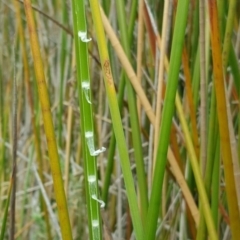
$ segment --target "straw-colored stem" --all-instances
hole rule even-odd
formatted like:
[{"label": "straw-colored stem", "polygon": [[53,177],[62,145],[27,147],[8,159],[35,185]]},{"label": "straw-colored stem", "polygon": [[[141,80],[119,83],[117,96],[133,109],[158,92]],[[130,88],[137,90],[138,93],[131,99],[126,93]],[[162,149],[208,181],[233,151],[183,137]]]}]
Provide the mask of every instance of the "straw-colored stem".
[{"label": "straw-colored stem", "polygon": [[[17,181],[16,176],[17,178],[17,145],[18,141],[17,120],[17,106],[18,108],[17,102],[18,100],[17,83],[15,71],[15,58],[14,61],[14,71],[13,82],[14,80],[13,86],[13,90],[12,94],[13,98],[12,107],[12,142],[13,140],[12,147],[12,180],[12,187],[10,203],[10,227],[9,225],[10,233],[9,238],[10,240],[14,240],[15,231],[16,211],[16,199]],[[13,52],[14,54],[14,59],[15,57],[15,48]]]},{"label": "straw-colored stem", "polygon": [[161,38],[162,38],[160,50],[160,56],[158,78],[157,98],[156,105],[156,118],[154,136],[154,151],[153,166],[153,170],[155,165],[157,150],[159,135],[159,131],[161,119],[162,99],[162,91],[164,79],[164,62],[166,50],[166,36],[168,24],[168,20],[169,2],[171,1],[165,1],[164,8],[163,20],[162,33]]},{"label": "straw-colored stem", "polygon": [[[43,181],[43,164],[41,151],[39,138],[38,135],[36,125],[36,121],[34,111],[34,106],[32,93],[31,88],[30,80],[29,65],[27,55],[26,45],[24,35],[21,16],[20,11],[19,3],[16,1],[14,1],[14,4],[16,11],[18,26],[20,42],[21,44],[23,61],[24,71],[25,86],[26,86],[28,100],[30,108],[31,114],[31,121],[34,137],[34,142],[36,151],[36,155],[39,175],[42,181]],[[47,209],[42,196],[40,198],[41,207],[43,208],[45,221],[46,221],[48,239],[51,239],[51,230],[48,215]]]},{"label": "straw-colored stem", "polygon": [[[67,128],[67,133],[66,150],[65,168],[65,190],[66,196],[68,196],[68,192],[69,178],[70,157],[71,147],[71,138],[72,132],[73,114],[73,107],[69,105],[68,110]],[[70,95],[71,97],[73,91],[71,88],[70,91]]]},{"label": "straw-colored stem", "polygon": [[125,54],[123,49],[107,18],[102,10],[101,9],[101,14],[104,28],[116,52],[123,67],[137,94],[146,113],[149,119],[152,124],[155,124],[155,116],[152,108],[141,86],[138,81],[138,79],[126,55]]},{"label": "straw-colored stem", "polygon": [[223,48],[222,52],[223,66],[224,70],[226,70],[228,63],[230,50],[231,44],[232,35],[234,20],[236,12],[236,6],[237,2],[236,0],[233,0],[229,1],[229,6],[228,11],[226,28],[224,38]]},{"label": "straw-colored stem", "polygon": [[44,126],[47,143],[50,162],[54,186],[56,200],[57,204],[62,235],[63,239],[72,239],[72,235],[70,223],[68,213],[67,204],[64,190],[62,176],[60,166],[58,153],[53,124],[48,93],[44,72],[42,58],[41,59],[40,48],[38,38],[34,21],[33,12],[30,0],[25,0],[24,4],[26,16],[30,39],[32,53],[34,61],[34,66],[36,78],[38,89],[39,98],[41,106]]},{"label": "straw-colored stem", "polygon": [[220,34],[219,30],[218,21],[217,5],[216,0],[210,0],[209,3],[209,11],[211,31],[211,41],[212,49],[213,65],[214,81],[214,85],[216,93],[217,105],[217,111],[219,122],[220,138],[221,150],[224,168],[225,177],[226,185],[226,189],[229,211],[231,221],[230,225],[233,239],[238,239],[240,236],[240,223],[239,212],[238,208],[237,199],[232,161],[232,156],[230,143],[230,139],[227,114],[226,97],[224,82],[223,67],[221,52],[220,38]]},{"label": "straw-colored stem", "polygon": [[111,114],[113,126],[114,131],[119,152],[122,170],[123,174],[128,197],[130,210],[132,218],[135,234],[137,239],[143,239],[143,228],[142,224],[139,210],[136,204],[137,203],[137,199],[135,191],[134,186],[132,175],[130,168],[128,152],[124,135],[119,111],[118,106],[111,69],[108,53],[106,45],[106,40],[103,27],[99,5],[98,0],[90,0],[90,5],[91,7],[93,20],[96,32],[97,40],[103,71],[105,86],[107,94],[109,101],[109,106]]},{"label": "straw-colored stem", "polygon": [[198,158],[199,158],[199,147],[198,132],[197,125],[196,112],[196,108],[194,104],[194,99],[193,95],[192,86],[191,75],[189,67],[189,59],[186,47],[184,47],[182,55],[183,69],[185,78],[186,86],[186,91],[188,104],[189,108],[192,134],[193,142],[195,151]]},{"label": "straw-colored stem", "polygon": [[205,219],[210,237],[211,239],[215,239],[217,240],[217,234],[214,226],[213,221],[211,214],[210,207],[204,185],[197,159],[190,136],[187,125],[186,120],[185,121],[183,110],[181,106],[179,97],[177,94],[176,101],[176,105],[182,128],[185,136],[186,146],[188,150],[190,157],[191,164],[194,174],[201,202]]},{"label": "straw-colored stem", "polygon": [[170,151],[169,150],[168,155],[169,162],[171,165],[171,170],[173,173],[176,179],[176,180],[181,188],[186,201],[189,207],[190,211],[192,215],[196,226],[198,226],[199,222],[199,211],[195,203],[192,195],[187,185],[186,181],[180,168],[176,162],[176,160],[172,152]]}]

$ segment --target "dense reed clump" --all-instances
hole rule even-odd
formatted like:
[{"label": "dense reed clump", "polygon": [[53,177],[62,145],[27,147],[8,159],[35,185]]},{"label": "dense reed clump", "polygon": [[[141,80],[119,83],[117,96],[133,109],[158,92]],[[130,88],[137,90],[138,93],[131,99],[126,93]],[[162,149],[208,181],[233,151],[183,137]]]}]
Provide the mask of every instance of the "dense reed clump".
[{"label": "dense reed clump", "polygon": [[14,0],[9,2],[1,1],[0,66],[0,221],[0,239],[198,239],[240,239],[240,137],[239,119],[240,69],[239,62],[240,40],[240,5],[239,1],[157,0],[127,0],[123,1],[97,0],[48,1]]}]

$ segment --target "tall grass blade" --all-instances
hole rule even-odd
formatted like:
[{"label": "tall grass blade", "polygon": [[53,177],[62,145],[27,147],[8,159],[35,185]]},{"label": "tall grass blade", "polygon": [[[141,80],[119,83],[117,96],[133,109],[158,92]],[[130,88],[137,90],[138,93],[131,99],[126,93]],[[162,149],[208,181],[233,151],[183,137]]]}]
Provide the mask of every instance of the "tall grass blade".
[{"label": "tall grass blade", "polygon": [[16,178],[17,164],[17,106],[18,108],[17,101],[17,83],[15,69],[15,47],[13,47],[14,63],[14,67],[13,86],[13,94],[12,92],[13,98],[13,103],[12,122],[12,132],[13,136],[12,137],[13,141],[12,154],[12,187],[10,205],[10,237],[9,235],[10,240],[14,240],[15,230],[15,222],[16,216],[15,218],[16,200],[16,193],[17,185],[16,187],[17,182]]},{"label": "tall grass blade", "polygon": [[0,236],[0,240],[4,240],[6,228],[7,223],[8,211],[10,201],[12,192],[13,180],[13,176],[16,169],[14,166],[12,175],[11,177],[8,191],[8,195],[7,200],[5,205],[4,216],[3,214],[2,224]]},{"label": "tall grass blade", "polygon": [[233,239],[238,239],[240,236],[240,221],[238,205],[237,200],[236,190],[233,171],[232,156],[230,142],[227,113],[226,98],[224,78],[222,57],[221,53],[220,36],[218,21],[217,2],[214,0],[209,1],[209,6],[211,33],[211,41],[212,49],[213,65],[214,81],[214,85],[216,93],[217,105],[217,111],[219,124],[220,140],[221,150],[224,168],[225,177],[226,185],[226,190],[229,212],[231,221],[230,225]]},{"label": "tall grass blade", "polygon": [[85,9],[85,5],[83,0],[77,1],[75,0],[72,2],[73,10],[74,33],[75,39],[76,63],[77,65],[77,77],[79,100],[81,119],[82,151],[83,149],[85,183],[86,189],[88,209],[89,239],[102,239],[102,226],[100,212],[100,204],[102,208],[106,204],[99,198],[98,189],[98,177],[97,170],[96,157],[102,152],[106,150],[103,146],[100,150],[95,150],[94,125],[93,119],[91,93],[91,86],[89,70],[88,59],[88,44],[91,40],[87,35],[87,27]]},{"label": "tall grass blade", "polygon": [[123,174],[131,213],[135,235],[138,240],[143,239],[143,228],[142,224],[139,210],[136,204],[137,200],[131,171],[128,153],[124,136],[120,115],[114,85],[108,53],[107,49],[106,42],[100,10],[98,0],[90,0],[91,11],[96,32],[97,39],[101,62],[103,70],[105,86],[109,102],[109,106],[111,114],[114,132],[119,152],[122,170]]},{"label": "tall grass blade", "polygon": [[162,120],[160,130],[159,143],[158,148],[155,168],[152,188],[147,219],[147,223],[145,227],[146,234],[145,237],[147,239],[154,239],[155,234],[157,225],[157,221],[159,212],[159,206],[161,206],[161,196],[164,173],[167,159],[167,153],[169,141],[170,131],[174,109],[178,75],[181,61],[181,55],[183,47],[184,35],[186,24],[188,9],[189,0],[183,0],[178,2],[175,25],[173,37],[172,48],[170,62],[169,73],[166,92],[165,99],[162,116]]},{"label": "tall grass blade", "polygon": [[[33,94],[32,93],[30,79],[30,70],[28,61],[26,43],[24,35],[24,30],[22,24],[21,14],[20,7],[19,3],[16,1],[14,1],[14,6],[16,10],[16,16],[18,29],[21,48],[23,63],[24,73],[24,77],[27,94],[29,106],[30,106],[31,116],[31,122],[34,136],[34,140],[36,152],[36,156],[38,165],[39,174],[42,181],[43,181],[43,163],[40,144],[40,140],[38,134],[36,124],[36,120],[34,112]],[[40,200],[41,208],[44,212],[45,213],[44,217],[46,222],[47,232],[48,239],[51,239],[51,229],[49,221],[47,209],[44,201],[42,196],[40,196]]]},{"label": "tall grass blade", "polygon": [[47,87],[43,68],[43,64],[40,52],[40,48],[37,34],[33,14],[33,12],[30,0],[26,0],[24,3],[25,11],[29,33],[32,53],[34,61],[34,66],[36,78],[38,89],[39,98],[41,106],[44,126],[47,143],[51,169],[52,174],[56,200],[58,209],[59,219],[62,236],[63,239],[72,239],[72,233],[69,218],[68,212],[67,203],[64,190],[62,176],[60,166],[58,153],[53,124]]},{"label": "tall grass blade", "polygon": [[[137,108],[136,100],[136,96],[133,88],[129,79],[126,79],[127,90],[129,107],[130,120],[132,131],[132,138],[134,150],[134,154],[136,165],[137,171],[138,183],[140,198],[140,209],[143,223],[145,222],[147,213],[148,206],[147,189],[147,185],[144,166],[142,146],[140,131],[140,127]],[[124,5],[122,1],[117,1],[116,4],[118,16],[118,19],[123,47],[129,59],[130,59],[130,45],[128,41],[128,36],[126,18],[126,14],[124,11]]]}]

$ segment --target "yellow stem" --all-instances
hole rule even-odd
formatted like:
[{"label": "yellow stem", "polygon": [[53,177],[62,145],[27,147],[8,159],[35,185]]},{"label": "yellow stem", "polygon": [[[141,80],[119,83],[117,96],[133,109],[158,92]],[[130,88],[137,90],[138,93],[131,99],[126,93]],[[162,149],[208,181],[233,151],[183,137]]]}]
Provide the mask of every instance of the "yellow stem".
[{"label": "yellow stem", "polygon": [[62,177],[57,147],[54,130],[50,105],[47,86],[46,84],[42,60],[40,52],[40,48],[37,34],[33,14],[33,12],[30,0],[25,0],[24,3],[25,11],[29,33],[32,52],[33,57],[34,61],[34,66],[37,84],[38,88],[38,92],[41,106],[45,133],[47,141],[48,150],[53,181],[55,193],[59,216],[60,225],[63,239],[72,239],[72,235],[67,206]]}]

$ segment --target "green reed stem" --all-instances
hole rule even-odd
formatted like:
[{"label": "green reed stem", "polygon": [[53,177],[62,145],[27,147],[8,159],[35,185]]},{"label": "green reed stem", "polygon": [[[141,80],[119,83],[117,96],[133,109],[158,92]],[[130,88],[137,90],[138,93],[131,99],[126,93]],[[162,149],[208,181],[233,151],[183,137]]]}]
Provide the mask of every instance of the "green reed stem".
[{"label": "green reed stem", "polygon": [[107,48],[105,36],[100,11],[99,4],[97,0],[90,0],[90,4],[92,13],[93,20],[96,32],[98,47],[100,55],[101,62],[103,70],[105,86],[109,102],[109,106],[112,120],[113,127],[119,152],[120,159],[127,195],[134,229],[137,240],[143,239],[143,227],[141,221],[140,213],[137,204],[137,199],[132,175],[130,165],[127,146],[126,145],[123,129],[119,110],[117,100],[111,69]]},{"label": "green reed stem", "polygon": [[[140,130],[136,100],[136,96],[133,88],[131,84],[129,79],[125,75],[126,79],[128,99],[130,119],[131,126],[132,132],[132,138],[134,150],[134,155],[136,163],[136,167],[137,173],[140,196],[140,206],[142,217],[143,224],[145,222],[147,214],[148,203],[147,192],[147,185],[145,173],[143,157]],[[116,3],[118,20],[123,48],[124,48],[125,52],[130,60],[130,45],[128,39],[126,19],[127,17],[124,8],[124,1],[117,1]]]},{"label": "green reed stem", "polygon": [[77,77],[79,100],[81,119],[81,126],[82,146],[84,161],[84,169],[86,192],[87,196],[88,214],[88,219],[89,231],[90,239],[102,239],[102,231],[100,211],[100,206],[104,207],[105,203],[99,199],[98,188],[98,178],[97,171],[96,156],[105,150],[103,147],[97,151],[95,148],[94,125],[91,97],[91,84],[89,71],[88,54],[88,43],[91,39],[88,38],[87,33],[87,27],[85,11],[85,7],[84,0],[77,1],[73,0],[72,4],[73,8],[74,35],[75,45],[76,58],[77,70]]},{"label": "green reed stem", "polygon": [[179,70],[181,62],[182,49],[183,49],[184,36],[186,25],[188,12],[188,8],[189,0],[178,0],[177,10],[174,31],[173,36],[172,47],[169,70],[169,74],[168,78],[162,115],[162,119],[160,128],[160,132],[158,148],[157,153],[157,159],[155,167],[154,174],[152,189],[150,200],[149,207],[145,229],[146,232],[145,239],[154,239],[155,234],[157,226],[157,221],[159,213],[159,206],[161,206],[161,197],[162,187],[165,170],[167,159],[167,153],[170,135],[170,131],[172,123],[172,119],[174,111],[175,103],[175,99],[177,88]]}]

